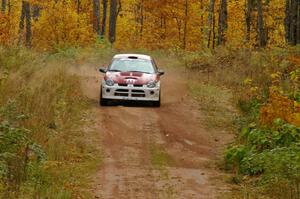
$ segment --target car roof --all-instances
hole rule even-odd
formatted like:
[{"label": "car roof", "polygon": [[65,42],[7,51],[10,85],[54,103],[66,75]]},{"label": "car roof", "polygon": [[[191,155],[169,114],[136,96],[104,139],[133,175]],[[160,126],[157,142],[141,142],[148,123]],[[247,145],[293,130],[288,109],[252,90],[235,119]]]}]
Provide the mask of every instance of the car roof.
[{"label": "car roof", "polygon": [[130,58],[141,59],[148,60],[152,60],[152,58],[150,56],[142,54],[118,54],[113,57],[115,59]]}]

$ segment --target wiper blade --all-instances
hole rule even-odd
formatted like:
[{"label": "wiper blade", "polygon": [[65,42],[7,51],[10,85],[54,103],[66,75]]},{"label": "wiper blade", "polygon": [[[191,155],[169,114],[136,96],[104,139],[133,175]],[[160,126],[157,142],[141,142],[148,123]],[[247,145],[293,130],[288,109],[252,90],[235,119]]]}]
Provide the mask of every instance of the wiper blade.
[{"label": "wiper blade", "polygon": [[143,73],[152,74],[150,72],[140,71],[127,71],[130,72],[136,72]]},{"label": "wiper blade", "polygon": [[109,72],[123,72],[121,70],[113,69],[111,70],[107,71]]}]

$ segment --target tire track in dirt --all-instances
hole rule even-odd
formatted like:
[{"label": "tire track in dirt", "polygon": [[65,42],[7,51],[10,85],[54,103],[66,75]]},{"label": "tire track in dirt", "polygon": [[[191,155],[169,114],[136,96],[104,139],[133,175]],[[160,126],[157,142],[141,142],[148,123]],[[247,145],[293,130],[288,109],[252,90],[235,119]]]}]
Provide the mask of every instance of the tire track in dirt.
[{"label": "tire track in dirt", "polygon": [[[118,136],[122,137],[119,143],[114,137],[107,138],[104,140],[107,150],[105,150],[105,156],[110,160],[110,163],[104,165],[101,178],[108,184],[103,183],[104,187],[99,192],[100,198],[157,198],[157,191],[154,185],[155,180],[149,160],[149,154],[150,144],[152,143],[153,129],[153,124],[156,122],[151,109],[144,110],[148,115],[149,113],[148,121],[144,121],[144,117],[139,117],[141,109],[135,108],[131,108],[136,110],[132,113],[127,112],[124,107],[122,107],[123,111],[126,116],[126,121],[116,119],[108,121],[104,121],[107,131],[113,130],[110,132],[114,136]],[[107,114],[113,114],[112,117],[115,118],[119,112],[119,107],[108,107],[114,109],[114,110]],[[115,130],[108,126],[118,125],[123,127],[121,129]]]},{"label": "tire track in dirt", "polygon": [[[218,179],[223,176],[217,169],[214,162],[217,159],[218,149],[231,139],[231,135],[221,134],[213,134],[204,129],[199,122],[201,115],[196,104],[189,98],[185,79],[183,73],[178,69],[172,69],[168,71],[162,81],[163,89],[163,100],[161,108],[122,106],[99,107],[97,106],[100,87],[99,77],[95,71],[91,69],[83,68],[80,74],[84,76],[83,87],[86,94],[95,104],[95,108],[97,124],[97,128],[103,139],[101,144],[104,150],[104,163],[97,174],[94,179],[95,183],[93,190],[95,198],[99,198],[108,199],[113,198],[120,199],[139,198],[143,199],[170,198],[190,199],[209,198],[215,198],[218,193],[227,189]],[[159,169],[154,167],[151,162],[151,146],[158,146],[164,149],[174,160],[172,164]],[[215,143],[216,135],[220,142]]]}]

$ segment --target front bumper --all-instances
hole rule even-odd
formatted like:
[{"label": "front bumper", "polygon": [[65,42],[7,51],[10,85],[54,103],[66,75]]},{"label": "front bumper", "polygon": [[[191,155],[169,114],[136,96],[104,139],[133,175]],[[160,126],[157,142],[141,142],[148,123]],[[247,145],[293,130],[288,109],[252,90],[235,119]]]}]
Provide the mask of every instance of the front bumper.
[{"label": "front bumper", "polygon": [[160,84],[158,83],[157,87],[153,88],[149,88],[146,86],[140,87],[136,87],[132,85],[124,86],[115,85],[113,86],[107,86],[104,81],[103,83],[102,81],[102,97],[103,99],[122,100],[145,101],[159,101],[160,97]]}]

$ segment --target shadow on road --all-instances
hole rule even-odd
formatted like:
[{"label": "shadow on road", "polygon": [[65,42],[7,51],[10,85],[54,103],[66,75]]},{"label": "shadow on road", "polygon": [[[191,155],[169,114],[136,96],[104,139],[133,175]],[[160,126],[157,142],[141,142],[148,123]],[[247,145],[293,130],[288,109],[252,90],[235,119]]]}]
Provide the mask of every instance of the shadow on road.
[{"label": "shadow on road", "polygon": [[108,106],[120,106],[129,107],[146,108],[154,108],[154,107],[152,102],[138,101],[113,101],[109,102]]},{"label": "shadow on road", "polygon": [[120,106],[127,107],[144,108],[158,108],[154,106],[152,102],[142,101],[110,101],[107,106],[101,106],[99,105],[99,101],[94,99],[90,99],[89,101],[93,104],[94,107],[113,107]]}]

